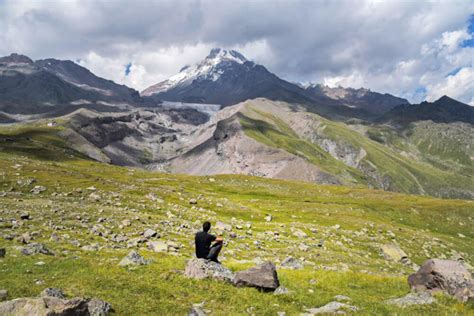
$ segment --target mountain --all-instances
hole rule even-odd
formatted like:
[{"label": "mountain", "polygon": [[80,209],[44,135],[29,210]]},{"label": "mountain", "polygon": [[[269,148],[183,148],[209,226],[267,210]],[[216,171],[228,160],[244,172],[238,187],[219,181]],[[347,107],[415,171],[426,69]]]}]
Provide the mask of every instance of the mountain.
[{"label": "mountain", "polygon": [[350,107],[362,109],[374,115],[380,115],[399,105],[409,105],[409,102],[405,99],[394,96],[387,93],[383,94],[363,88],[358,89],[338,87],[332,88],[319,84],[310,84],[305,87],[306,92],[315,97],[323,96],[340,101],[345,105]]},{"label": "mountain", "polygon": [[302,104],[306,106],[308,110],[330,118],[342,120],[350,118],[372,119],[396,105],[407,104],[407,100],[399,98],[386,94],[382,94],[363,89],[358,90],[338,88],[332,89],[318,85],[312,85],[305,87],[284,80],[269,71],[263,66],[247,60],[243,55],[235,51],[214,48],[204,60],[197,64],[189,67],[184,67],[177,75],[150,87],[141,92],[142,96],[161,101],[173,101],[220,104],[224,107],[248,100],[263,97],[271,100]]},{"label": "mountain", "polygon": [[[203,61],[190,67],[185,67],[176,75],[169,79],[152,86],[141,92],[141,96],[149,96],[159,100],[219,104],[223,106],[227,106],[258,97],[263,97],[273,100],[280,100],[298,103],[315,103],[312,99],[306,96],[304,90],[296,85],[281,79],[264,67],[246,59],[243,55],[235,51],[215,48],[210,53]],[[334,103],[331,99],[325,99],[329,104]]]},{"label": "mountain", "polygon": [[11,113],[31,114],[35,113],[60,112],[65,110],[70,111],[76,108],[87,106],[99,108],[113,108],[113,104],[138,104],[142,102],[137,91],[122,85],[115,84],[114,82],[97,77],[88,70],[70,61],[65,61],[50,59],[35,61],[26,56],[15,54],[0,58],[0,111]]},{"label": "mountain", "polygon": [[474,126],[474,107],[468,105],[453,99],[447,96],[444,96],[434,102],[423,102],[419,104],[411,105],[406,105],[408,104],[398,106],[385,113],[379,120],[381,122],[388,122],[393,124],[405,126],[406,125],[413,122],[430,120],[439,123],[462,122],[468,123]]}]

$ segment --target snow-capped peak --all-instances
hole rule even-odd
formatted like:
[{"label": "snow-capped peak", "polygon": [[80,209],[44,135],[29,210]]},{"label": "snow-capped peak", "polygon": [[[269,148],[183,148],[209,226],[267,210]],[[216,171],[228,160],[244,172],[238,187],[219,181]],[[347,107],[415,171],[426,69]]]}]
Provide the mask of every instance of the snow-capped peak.
[{"label": "snow-capped peak", "polygon": [[192,66],[184,66],[179,73],[162,82],[143,90],[142,95],[150,95],[163,92],[177,86],[185,86],[191,84],[194,80],[199,79],[217,81],[224,71],[224,65],[232,65],[233,63],[242,64],[248,61],[244,56],[236,51],[217,48],[212,49],[207,57],[199,63]]}]

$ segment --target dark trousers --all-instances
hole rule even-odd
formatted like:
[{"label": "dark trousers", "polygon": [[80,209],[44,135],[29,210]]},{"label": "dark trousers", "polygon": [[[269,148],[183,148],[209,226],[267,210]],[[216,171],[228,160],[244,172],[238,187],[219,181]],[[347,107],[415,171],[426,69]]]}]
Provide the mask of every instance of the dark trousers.
[{"label": "dark trousers", "polygon": [[220,243],[216,243],[211,246],[210,251],[207,257],[207,259],[215,262],[218,262],[217,258],[223,246],[221,242]]}]

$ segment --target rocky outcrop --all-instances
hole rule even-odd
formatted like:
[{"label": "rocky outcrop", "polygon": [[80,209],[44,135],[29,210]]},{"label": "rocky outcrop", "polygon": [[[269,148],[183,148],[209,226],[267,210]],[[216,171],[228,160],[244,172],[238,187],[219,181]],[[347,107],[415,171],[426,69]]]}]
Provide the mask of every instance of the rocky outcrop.
[{"label": "rocky outcrop", "polygon": [[233,282],[234,278],[234,273],[230,270],[226,268],[223,265],[207,260],[198,258],[189,260],[184,271],[184,275],[189,278],[198,279],[203,279],[208,278],[215,279],[228,282]]},{"label": "rocky outcrop", "polygon": [[65,316],[106,316],[112,311],[112,307],[108,302],[95,298],[78,298],[66,299],[61,289],[49,288],[43,290],[39,298],[20,298],[0,303],[0,315],[32,315]]},{"label": "rocky outcrop", "polygon": [[409,276],[408,282],[412,289],[420,291],[442,291],[457,298],[459,300],[465,302],[474,297],[474,282],[471,274],[460,262],[451,260],[430,259],[425,262],[417,272]]},{"label": "rocky outcrop", "polygon": [[151,261],[144,258],[135,251],[130,251],[129,254],[120,261],[119,266],[123,266],[123,267],[127,266],[140,265],[146,265],[150,263],[151,263]]},{"label": "rocky outcrop", "polygon": [[390,305],[395,305],[401,307],[406,307],[414,305],[423,305],[432,304],[436,302],[436,299],[428,292],[412,292],[414,293],[410,293],[403,297],[391,299],[385,302]]},{"label": "rocky outcrop", "polygon": [[270,262],[266,262],[262,264],[247,270],[237,272],[235,276],[234,283],[237,286],[243,286],[254,287],[264,291],[272,291],[276,290],[279,286],[279,281],[276,269],[274,264]]}]

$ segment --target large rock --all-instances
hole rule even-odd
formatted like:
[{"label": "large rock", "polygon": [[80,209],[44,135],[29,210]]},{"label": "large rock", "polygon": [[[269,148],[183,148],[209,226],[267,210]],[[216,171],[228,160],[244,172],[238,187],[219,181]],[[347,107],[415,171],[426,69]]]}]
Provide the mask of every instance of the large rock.
[{"label": "large rock", "polygon": [[87,298],[79,298],[65,299],[64,295],[60,289],[46,288],[38,298],[20,298],[0,303],[0,315],[25,315],[70,316],[107,316],[112,310],[111,304],[96,298],[89,299]]},{"label": "large rock", "polygon": [[300,261],[290,256],[290,257],[285,258],[282,262],[281,265],[282,268],[295,269],[303,269],[304,266],[303,265]]},{"label": "large rock", "polygon": [[188,261],[185,269],[184,274],[187,277],[197,279],[201,279],[210,278],[229,282],[233,282],[234,278],[234,273],[230,270],[226,268],[222,265],[208,260],[195,258]]},{"label": "large rock", "polygon": [[254,287],[266,291],[272,291],[276,290],[279,286],[279,282],[277,272],[274,264],[270,262],[266,262],[255,267],[251,268],[247,270],[237,272],[235,276],[234,283],[237,286],[243,286]]},{"label": "large rock", "polygon": [[474,297],[474,282],[471,274],[460,262],[451,260],[431,259],[425,262],[417,272],[409,276],[408,281],[409,285],[415,290],[442,291],[464,302]]}]

